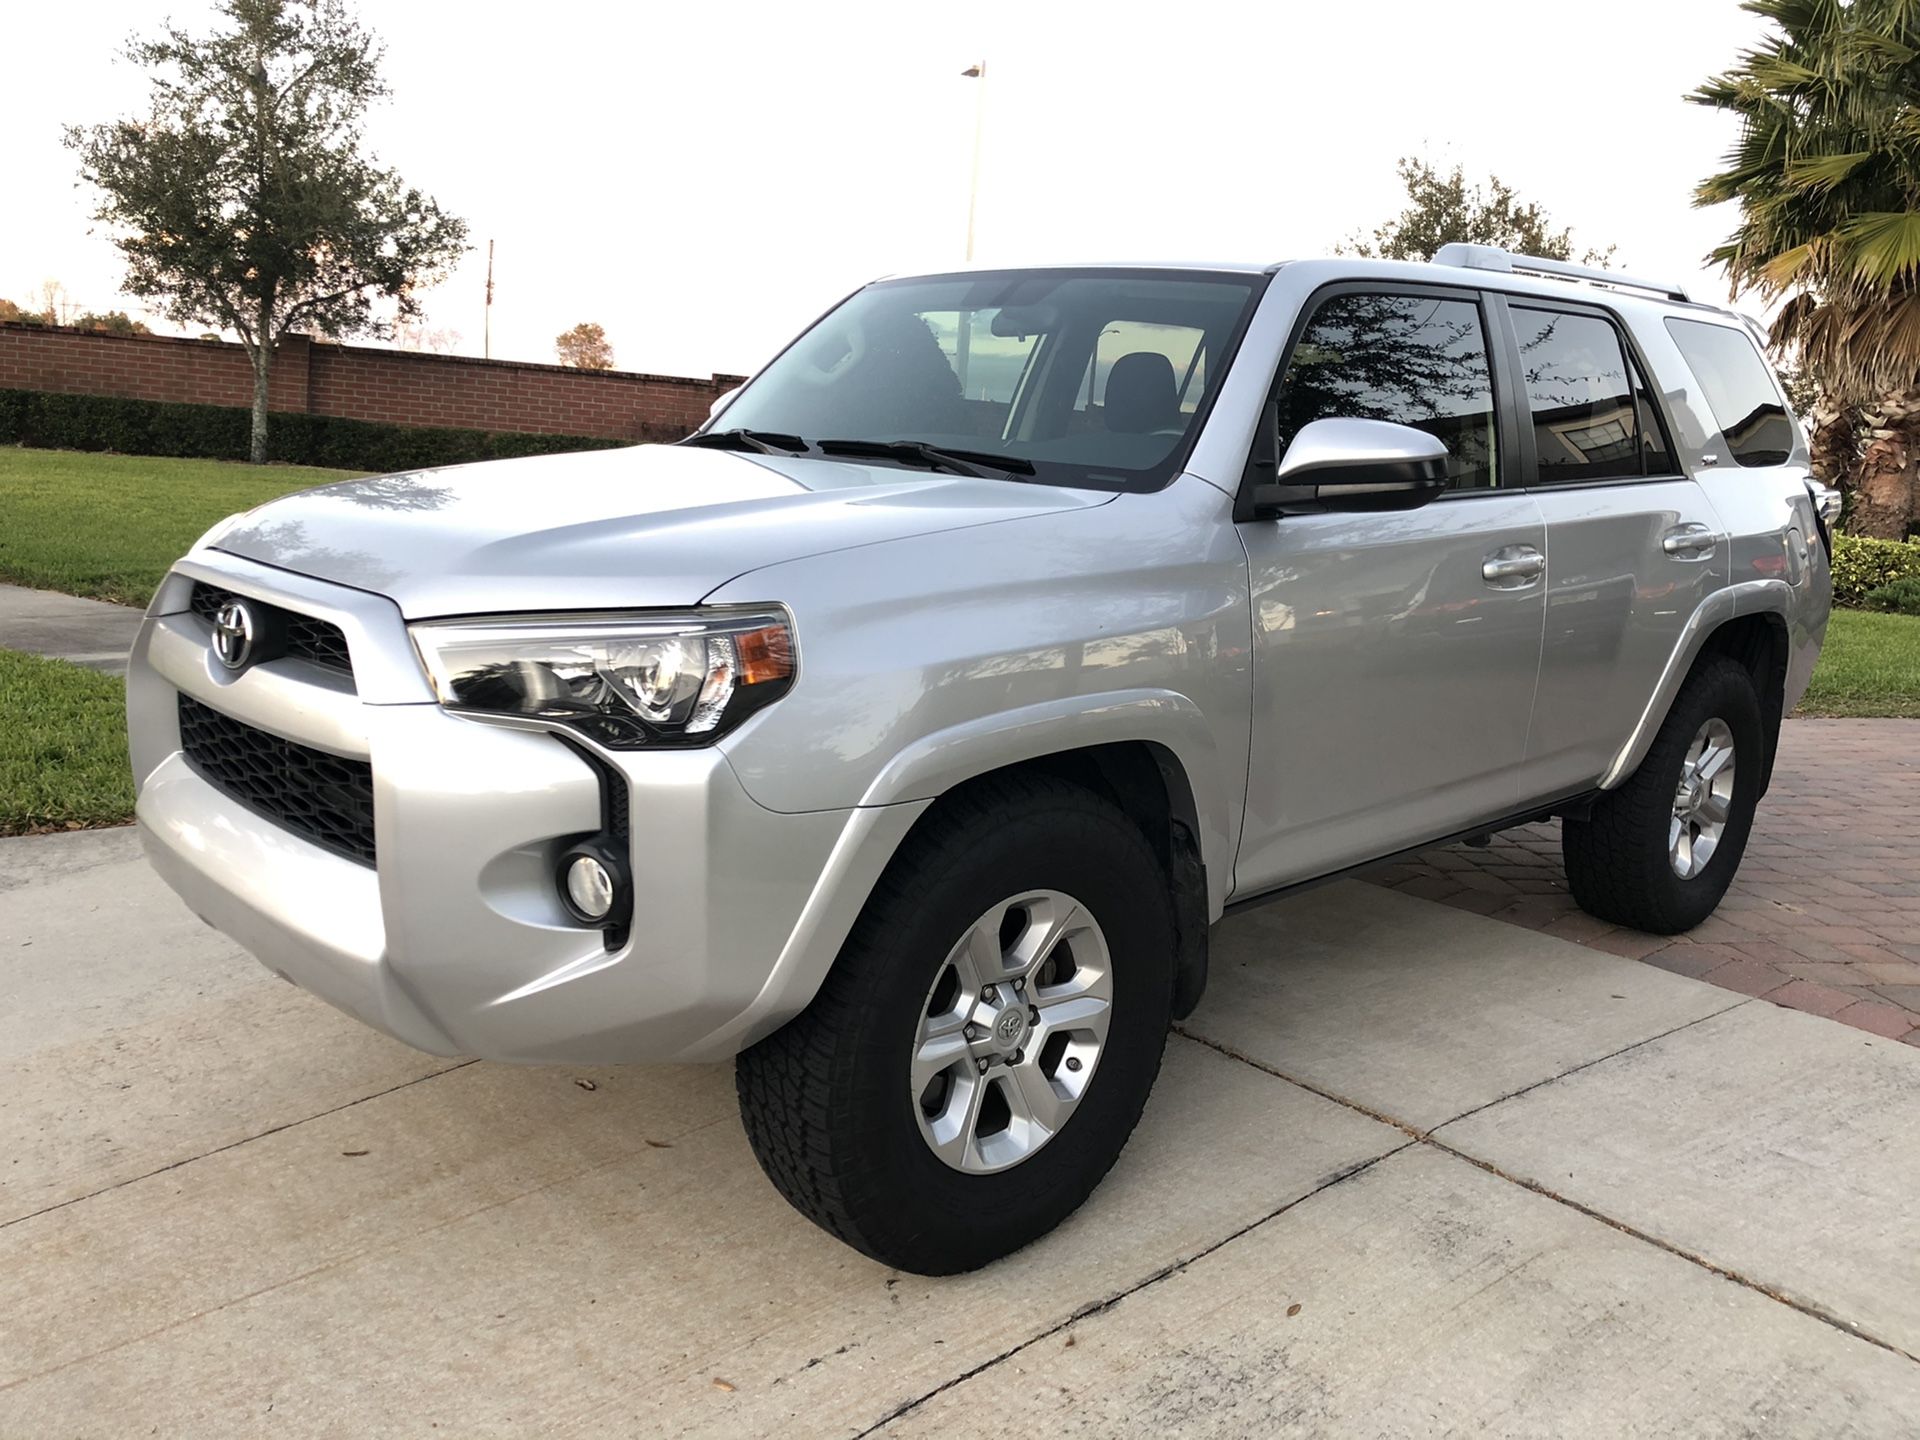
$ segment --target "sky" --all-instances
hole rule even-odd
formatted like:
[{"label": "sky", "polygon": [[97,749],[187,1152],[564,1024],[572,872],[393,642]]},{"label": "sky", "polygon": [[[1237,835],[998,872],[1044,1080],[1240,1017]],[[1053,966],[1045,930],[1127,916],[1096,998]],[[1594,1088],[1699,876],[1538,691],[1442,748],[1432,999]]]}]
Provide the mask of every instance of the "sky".
[{"label": "sky", "polygon": [[[691,375],[750,372],[844,293],[877,276],[964,263],[976,114],[985,87],[974,259],[994,265],[1046,260],[1281,259],[1321,254],[1397,212],[1404,198],[1393,166],[1407,153],[1501,177],[1589,246],[1617,245],[1613,264],[1724,302],[1727,284],[1703,259],[1734,227],[1732,209],[1694,210],[1691,190],[1733,143],[1733,120],[1681,100],[1764,32],[1733,0],[1611,0],[1602,8],[1510,0],[1347,0],[917,3],[708,4],[359,0],[358,14],[386,43],[385,76],[393,92],[368,127],[377,154],[470,225],[474,251],[424,298],[427,328],[458,334],[457,353],[482,353],[487,240],[495,241],[492,355],[552,362],[554,336],[582,320],[604,325],[620,369]],[[116,55],[123,38],[167,16],[192,30],[209,24],[206,0],[76,0],[16,8],[7,21],[8,78],[0,88],[0,295],[21,300],[51,277],[83,308],[141,310],[119,293],[119,256],[93,224],[60,128],[143,111],[147,77]],[[960,73],[984,59],[984,82]]]}]

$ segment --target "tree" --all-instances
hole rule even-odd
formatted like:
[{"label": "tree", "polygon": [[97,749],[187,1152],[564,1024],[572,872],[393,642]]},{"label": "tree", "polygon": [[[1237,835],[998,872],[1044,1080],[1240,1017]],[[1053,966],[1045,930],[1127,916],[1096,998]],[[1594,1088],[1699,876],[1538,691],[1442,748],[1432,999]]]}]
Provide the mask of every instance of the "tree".
[{"label": "tree", "polygon": [[583,321],[555,338],[555,346],[561,364],[589,370],[611,370],[614,363],[613,351],[601,325]]},{"label": "tree", "polygon": [[127,336],[142,336],[153,334],[151,328],[143,322],[133,319],[123,311],[112,311],[101,314],[89,311],[78,316],[71,322],[76,328]]},{"label": "tree", "polygon": [[27,314],[35,314],[47,325],[66,325],[72,323],[76,307],[64,284],[55,278],[47,278],[36,290],[29,293],[29,302],[37,306]]},{"label": "tree", "polygon": [[[1409,155],[1395,164],[1409,200],[1404,211],[1373,230],[1370,240],[1356,233],[1336,249],[1363,257],[1426,261],[1447,243],[1480,243],[1539,257],[1567,260],[1575,258],[1570,229],[1554,230],[1547,214],[1537,203],[1520,203],[1513,189],[1495,177],[1469,185],[1459,164],[1444,176],[1429,162]],[[1613,254],[1612,245],[1603,250],[1588,250],[1579,257],[1585,264],[1602,264]]]},{"label": "tree", "polygon": [[391,324],[374,302],[391,301],[396,319],[417,315],[416,290],[439,279],[465,249],[466,225],[366,153],[362,123],[370,106],[389,92],[380,76],[381,47],[336,0],[220,0],[225,26],[201,38],[169,26],[154,39],[130,41],[124,57],[154,75],[147,115],[65,132],[85,178],[102,195],[94,217],[110,225],[129,270],[123,287],[183,325],[214,325],[237,333],[253,365],[252,457],[266,459],[268,382],[274,350],[284,333],[302,328],[338,335],[390,333]]},{"label": "tree", "polygon": [[1765,300],[1783,300],[1769,336],[1777,352],[1796,357],[1818,390],[1813,441],[1815,470],[1848,491],[1850,527],[1870,535],[1898,537],[1912,530],[1920,504],[1915,475],[1920,465],[1920,147],[1920,7],[1908,0],[1750,0],[1743,8],[1773,23],[1769,36],[1687,98],[1738,117],[1740,130],[1721,170],[1698,185],[1696,205],[1738,201],[1741,217],[1731,237],[1711,253],[1736,292],[1749,287]]},{"label": "tree", "polygon": [[450,354],[457,349],[463,337],[459,331],[448,328],[429,328],[423,320],[413,320],[398,324],[393,337],[396,349],[417,353]]}]

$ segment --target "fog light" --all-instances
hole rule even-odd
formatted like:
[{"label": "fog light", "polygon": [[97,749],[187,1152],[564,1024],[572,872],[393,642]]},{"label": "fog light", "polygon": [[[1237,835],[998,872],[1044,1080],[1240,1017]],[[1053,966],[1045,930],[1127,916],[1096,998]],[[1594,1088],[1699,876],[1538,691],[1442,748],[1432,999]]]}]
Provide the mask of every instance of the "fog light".
[{"label": "fog light", "polygon": [[603,923],[612,912],[616,893],[614,879],[604,864],[595,856],[588,854],[576,854],[567,867],[565,874],[565,889],[570,908],[577,917],[590,923]]},{"label": "fog light", "polygon": [[596,837],[572,845],[560,856],[554,877],[564,908],[580,924],[602,928],[607,932],[609,944],[624,943],[624,930],[631,916],[633,900],[629,870],[623,854],[624,847],[611,843],[607,837]]}]

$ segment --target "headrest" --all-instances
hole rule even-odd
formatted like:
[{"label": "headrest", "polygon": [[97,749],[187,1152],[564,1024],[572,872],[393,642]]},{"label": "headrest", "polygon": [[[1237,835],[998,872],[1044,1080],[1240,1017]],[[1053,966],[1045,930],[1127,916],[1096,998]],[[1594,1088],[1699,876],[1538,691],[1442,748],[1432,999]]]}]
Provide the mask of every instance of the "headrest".
[{"label": "headrest", "polygon": [[1113,364],[1108,375],[1103,406],[1104,425],[1108,431],[1134,433],[1179,428],[1180,421],[1177,391],[1172,361],[1159,352],[1134,352],[1118,358]]}]

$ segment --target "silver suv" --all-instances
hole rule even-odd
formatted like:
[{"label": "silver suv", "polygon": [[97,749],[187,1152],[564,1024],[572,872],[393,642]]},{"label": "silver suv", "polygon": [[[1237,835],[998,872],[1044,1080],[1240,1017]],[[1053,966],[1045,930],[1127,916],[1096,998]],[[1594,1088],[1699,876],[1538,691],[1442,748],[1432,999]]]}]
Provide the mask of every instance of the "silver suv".
[{"label": "silver suv", "polygon": [[1429,265],[1366,262],[994,269],[883,280],[837,304],[683,442],[356,480],[283,499],[215,526],[161,586],[133,652],[128,698],[140,823],[154,866],[196,911],[298,985],[421,1050],[524,1062],[735,1061],[741,1115],[766,1174],[804,1215],[883,1263],[930,1274],[976,1267],[1046,1232],[1084,1200],[1118,1156],[1153,1086],[1169,1024],[1201,1000],[1210,925],[1229,912],[1421,847],[1559,815],[1571,891],[1596,916],[1656,933],[1686,930],[1713,911],[1740,861],[1785,713],[1806,687],[1829,614],[1829,497],[1810,482],[1805,439],[1743,321],[1662,284],[1454,245]]}]

